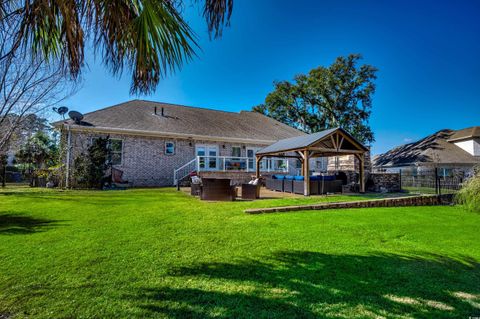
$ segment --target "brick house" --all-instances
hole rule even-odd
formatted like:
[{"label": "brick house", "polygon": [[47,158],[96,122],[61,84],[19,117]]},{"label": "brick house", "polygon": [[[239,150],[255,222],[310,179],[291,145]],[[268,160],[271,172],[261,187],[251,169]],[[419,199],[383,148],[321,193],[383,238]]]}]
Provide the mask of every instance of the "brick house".
[{"label": "brick house", "polygon": [[[67,170],[66,178],[73,187],[76,182],[71,179],[75,157],[85,153],[95,137],[107,136],[111,139],[112,165],[124,172],[124,178],[136,187],[149,186],[171,186],[182,180],[192,171],[196,171],[202,176],[226,177],[238,182],[248,181],[255,172],[255,152],[281,139],[302,135],[305,133],[258,113],[247,111],[237,113],[140,100],[134,100],[98,110],[84,115],[83,121],[78,122],[67,120],[54,123],[54,127],[61,131],[62,140],[68,145],[64,160]],[[265,175],[276,173],[297,174],[300,168],[295,160],[270,158],[261,162],[260,171]],[[332,159],[319,159],[311,164],[312,170],[325,171],[329,170]],[[355,164],[352,157],[349,168],[355,170]]]}]

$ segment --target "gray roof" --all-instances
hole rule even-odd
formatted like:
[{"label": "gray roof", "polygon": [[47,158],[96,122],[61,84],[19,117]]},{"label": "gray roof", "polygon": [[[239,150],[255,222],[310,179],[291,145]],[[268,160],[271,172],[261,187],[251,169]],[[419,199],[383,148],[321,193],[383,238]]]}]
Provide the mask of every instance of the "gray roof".
[{"label": "gray roof", "polygon": [[[257,154],[279,153],[308,147],[320,140],[339,130],[350,137],[356,141],[353,137],[341,128],[333,128],[310,134],[306,135],[283,139],[278,141],[271,145],[258,151]],[[358,144],[365,150],[367,150],[361,143],[357,141]]]},{"label": "gray roof", "polygon": [[[280,139],[303,135],[305,134],[300,131],[261,114],[248,111],[230,112],[141,100],[133,100],[85,114],[81,125],[75,124],[72,120],[55,122],[55,126],[66,124],[71,125],[72,128],[90,130],[90,129],[117,130],[128,133],[148,134],[150,133],[158,135],[167,134],[174,134],[180,136],[197,138],[204,137],[223,139],[249,140],[253,142],[257,141],[261,144],[272,143]],[[153,113],[157,107],[157,116]],[[162,107],[165,115],[161,116]]]},{"label": "gray roof", "polygon": [[437,132],[418,141],[400,146],[382,154],[376,156],[373,160],[373,165],[386,167],[407,166],[422,164],[475,164],[480,163],[480,158],[472,155],[449,141],[456,133],[456,131],[445,129]]},{"label": "gray roof", "polygon": [[473,138],[480,138],[480,126],[476,126],[467,128],[459,130],[458,130],[450,137],[449,141],[456,141]]}]

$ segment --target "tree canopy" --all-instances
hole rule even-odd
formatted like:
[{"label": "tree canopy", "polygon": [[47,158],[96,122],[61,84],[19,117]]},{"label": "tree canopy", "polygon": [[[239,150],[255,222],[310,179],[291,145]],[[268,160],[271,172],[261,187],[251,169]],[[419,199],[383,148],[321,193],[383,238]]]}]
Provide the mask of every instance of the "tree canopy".
[{"label": "tree canopy", "polygon": [[55,165],[58,158],[58,148],[56,143],[49,135],[42,131],[39,131],[29,138],[27,140],[20,148],[15,156],[18,163],[27,165],[32,166],[35,168],[44,168],[49,167]]},{"label": "tree canopy", "polygon": [[271,117],[279,121],[308,133],[312,133],[335,127],[341,127],[347,131],[363,143],[370,143],[374,141],[374,136],[368,123],[372,106],[372,96],[375,91],[376,68],[370,65],[358,65],[362,55],[352,54],[346,57],[338,57],[333,64],[327,67],[321,66],[312,70],[307,74],[300,74],[295,77],[293,82],[287,81],[274,82],[274,90],[266,96],[265,103],[254,107],[253,110]]},{"label": "tree canopy", "polygon": [[[175,70],[195,55],[195,50],[198,46],[196,35],[181,15],[186,1],[180,0],[124,0],[120,1],[100,0],[64,0],[60,1],[42,0],[0,0],[0,28],[14,26],[15,38],[8,53],[0,57],[2,60],[8,55],[23,54],[32,54],[50,61],[59,61],[73,78],[77,78],[84,66],[84,48],[87,43],[92,45],[97,53],[102,55],[104,64],[115,74],[120,74],[127,67],[132,73],[131,93],[148,93],[154,91],[160,79],[168,73]],[[223,26],[228,24],[233,8],[233,0],[194,0],[193,3],[203,3],[203,16],[207,23],[209,34],[217,37],[221,35]]]}]

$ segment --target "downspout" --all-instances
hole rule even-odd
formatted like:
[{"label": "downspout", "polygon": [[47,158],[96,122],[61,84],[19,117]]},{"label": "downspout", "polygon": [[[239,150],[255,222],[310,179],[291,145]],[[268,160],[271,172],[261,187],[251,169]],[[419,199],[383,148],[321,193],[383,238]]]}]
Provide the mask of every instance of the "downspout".
[{"label": "downspout", "polygon": [[66,168],[66,174],[65,187],[68,188],[70,187],[69,183],[70,177],[70,166],[71,146],[71,136],[70,125],[67,124],[67,141]]}]

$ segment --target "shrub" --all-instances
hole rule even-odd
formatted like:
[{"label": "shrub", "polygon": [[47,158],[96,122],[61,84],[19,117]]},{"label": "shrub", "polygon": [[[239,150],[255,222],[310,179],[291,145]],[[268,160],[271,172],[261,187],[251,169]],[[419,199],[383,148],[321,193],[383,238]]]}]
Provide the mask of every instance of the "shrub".
[{"label": "shrub", "polygon": [[78,186],[86,188],[93,188],[102,189],[106,170],[108,168],[109,150],[108,146],[109,144],[109,137],[106,138],[98,138],[94,139],[92,144],[88,149],[87,154],[81,154],[74,160],[74,172],[73,176]]},{"label": "shrub", "polygon": [[475,175],[467,181],[465,183],[461,190],[457,193],[456,198],[457,203],[463,205],[467,210],[476,212],[480,212],[480,173],[477,169]]}]

